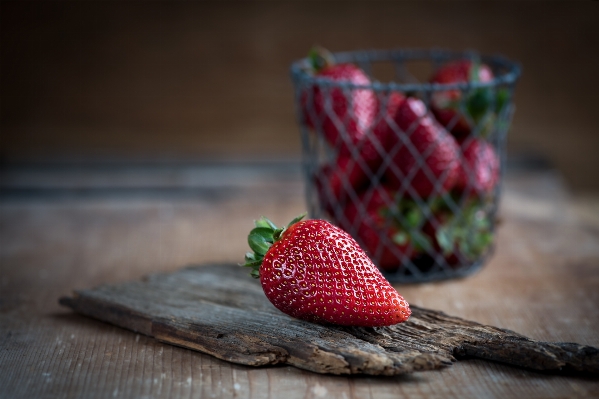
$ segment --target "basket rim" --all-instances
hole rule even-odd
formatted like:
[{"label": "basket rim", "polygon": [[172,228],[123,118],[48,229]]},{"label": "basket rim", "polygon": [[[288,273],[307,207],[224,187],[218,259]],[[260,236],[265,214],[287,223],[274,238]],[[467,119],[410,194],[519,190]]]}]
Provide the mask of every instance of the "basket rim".
[{"label": "basket rim", "polygon": [[327,88],[337,87],[344,89],[367,89],[379,92],[395,91],[410,92],[429,92],[453,90],[467,91],[480,88],[490,88],[502,85],[514,85],[522,73],[519,63],[508,59],[502,55],[485,55],[472,50],[458,51],[444,49],[404,48],[386,49],[388,50],[378,49],[337,52],[331,53],[338,63],[359,63],[371,62],[431,60],[443,62],[459,59],[479,59],[492,67],[506,70],[507,71],[487,82],[434,83],[427,82],[409,83],[399,83],[394,81],[384,82],[374,81],[366,85],[353,83],[345,81],[336,81],[330,78],[315,76],[308,72],[308,57],[294,61],[290,68],[292,79],[297,86],[316,85]]}]

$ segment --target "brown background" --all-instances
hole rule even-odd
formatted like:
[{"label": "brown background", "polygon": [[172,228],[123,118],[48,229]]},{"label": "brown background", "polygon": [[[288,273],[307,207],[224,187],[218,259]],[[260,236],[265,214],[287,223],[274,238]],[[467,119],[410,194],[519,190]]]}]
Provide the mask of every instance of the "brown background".
[{"label": "brown background", "polygon": [[[599,393],[597,378],[542,374],[478,360],[461,361],[444,371],[395,379],[353,378],[318,375],[290,367],[253,368],[230,364],[204,354],[161,343],[73,313],[57,304],[57,298],[78,289],[137,279],[150,273],[176,271],[189,264],[240,261],[247,248],[246,236],[252,219],[265,214],[280,225],[305,210],[302,178],[295,163],[253,168],[228,160],[300,159],[300,142],[293,109],[289,65],[317,42],[335,51],[369,48],[420,47],[474,48],[486,53],[502,53],[521,62],[525,71],[517,91],[517,111],[509,142],[510,154],[539,153],[557,165],[577,194],[596,190],[588,197],[567,193],[551,171],[510,173],[505,181],[496,254],[480,273],[468,278],[418,285],[395,285],[410,303],[515,331],[539,340],[577,342],[599,347],[599,181],[598,176],[599,2],[418,2],[272,2],[214,3],[108,2],[0,2],[0,395],[14,398],[117,397],[364,398],[432,397],[453,398],[587,398]],[[208,159],[226,161],[218,166],[197,162]]]},{"label": "brown background", "polygon": [[599,1],[567,3],[551,2],[231,2],[1,2],[1,117],[0,156],[4,164],[37,161],[170,161],[216,159],[299,159],[301,150],[288,71],[290,62],[303,56],[315,42],[336,51],[367,48],[440,47],[455,49],[476,49],[486,53],[501,53],[522,63],[524,72],[517,91],[517,110],[509,141],[510,154],[535,153],[545,156],[562,171],[571,187],[579,191],[598,190],[599,106]]}]

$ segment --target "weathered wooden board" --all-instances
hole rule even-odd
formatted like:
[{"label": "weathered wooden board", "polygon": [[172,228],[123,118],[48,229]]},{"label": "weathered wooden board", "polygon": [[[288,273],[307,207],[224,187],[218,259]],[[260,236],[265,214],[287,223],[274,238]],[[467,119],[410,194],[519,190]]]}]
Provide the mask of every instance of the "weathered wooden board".
[{"label": "weathered wooden board", "polygon": [[440,312],[417,307],[412,307],[413,315],[406,323],[382,328],[356,328],[319,325],[291,318],[274,308],[265,297],[258,282],[249,277],[246,270],[234,265],[213,265],[191,267],[172,273],[151,275],[143,280],[114,285],[106,285],[93,289],[76,292],[74,296],[61,298],[60,303],[78,312],[155,338],[160,341],[200,351],[230,362],[253,366],[264,366],[284,363],[319,373],[344,374],[393,375],[441,368],[464,356],[496,361],[536,370],[567,370],[575,372],[599,373],[599,349],[572,343],[552,343],[536,341],[511,331],[452,317]]}]

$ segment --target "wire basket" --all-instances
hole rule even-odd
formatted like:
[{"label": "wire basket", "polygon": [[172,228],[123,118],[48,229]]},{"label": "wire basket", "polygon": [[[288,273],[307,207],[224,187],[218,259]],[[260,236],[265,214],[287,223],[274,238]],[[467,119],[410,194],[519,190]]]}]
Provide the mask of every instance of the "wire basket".
[{"label": "wire basket", "polygon": [[[359,243],[391,282],[421,282],[465,276],[479,269],[494,251],[496,216],[505,156],[505,141],[514,108],[512,102],[515,84],[521,72],[518,65],[500,56],[486,56],[471,52],[436,50],[397,49],[348,52],[329,54],[335,65],[352,64],[354,68],[347,78],[313,72],[309,58],[294,62],[291,67],[297,112],[303,144],[303,161],[309,217],[327,219],[349,232]],[[466,63],[470,76],[465,80],[456,79]]]}]

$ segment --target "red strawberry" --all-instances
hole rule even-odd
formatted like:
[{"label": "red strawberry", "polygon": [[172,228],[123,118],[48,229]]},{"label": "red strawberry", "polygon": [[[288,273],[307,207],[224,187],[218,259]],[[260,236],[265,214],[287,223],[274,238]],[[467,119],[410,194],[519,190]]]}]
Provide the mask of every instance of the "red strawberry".
[{"label": "red strawberry", "polygon": [[[315,85],[307,92],[302,93],[301,102],[306,123],[310,127],[322,132],[326,140],[332,147],[339,148],[350,147],[361,141],[365,134],[370,129],[376,115],[377,100],[374,92],[369,89],[353,89],[337,87],[328,87]],[[351,83],[355,85],[366,86],[371,84],[368,75],[354,64],[332,64],[330,58],[325,57],[317,50],[312,52],[309,58],[312,62],[315,76],[335,82]]]},{"label": "red strawberry", "polygon": [[341,207],[353,196],[355,197],[360,190],[368,183],[368,176],[359,162],[349,157],[340,156],[334,164],[325,164],[314,177],[315,184],[321,205],[329,214],[334,215],[335,209]]},{"label": "red strawberry", "polygon": [[252,267],[252,275],[259,278],[265,294],[274,306],[290,316],[309,321],[342,325],[371,327],[392,325],[407,320],[411,313],[407,303],[388,282],[352,237],[344,231],[324,220],[313,220],[301,221],[299,216],[285,228],[278,228],[266,218],[258,220],[247,241],[254,252],[246,254],[246,266]]},{"label": "red strawberry", "polygon": [[398,269],[405,257],[410,258],[414,251],[409,239],[408,234],[401,229],[390,211],[394,206],[395,199],[393,191],[383,186],[378,186],[371,191],[364,192],[359,196],[358,201],[349,203],[344,210],[345,218],[340,225],[348,231],[363,245],[365,250],[381,269],[390,271]]},{"label": "red strawberry", "polygon": [[[462,91],[454,89],[434,92],[431,101],[431,108],[440,123],[457,136],[461,137],[469,134],[486,114],[492,102],[490,89],[478,89],[470,92],[465,99]],[[432,83],[446,84],[472,82],[488,82],[494,79],[492,71],[487,65],[469,60],[458,60],[446,64],[436,71],[431,80]]]},{"label": "red strawberry", "polygon": [[414,192],[408,191],[409,196],[415,194],[421,197],[427,197],[435,193],[437,182],[440,183],[436,194],[441,194],[453,188],[457,180],[459,164],[459,149],[456,141],[430,114],[422,101],[415,98],[407,98],[399,108],[395,117],[395,122],[401,131],[391,136],[389,147],[393,154],[394,148],[400,148],[394,153],[390,167],[386,171],[386,176],[393,188],[400,188],[406,179]]},{"label": "red strawberry", "polygon": [[[379,110],[377,122],[374,126],[373,131],[374,136],[379,138],[380,142],[386,142],[386,138],[393,134],[397,129],[395,120],[394,119],[400,107],[406,99],[402,93],[398,92],[391,92],[387,98],[382,100],[378,107]],[[381,105],[385,105],[385,109],[381,110]]]},{"label": "red strawberry", "polygon": [[384,157],[387,153],[390,136],[396,128],[393,118],[405,98],[400,92],[392,92],[387,98],[383,98],[377,105],[377,121],[369,131],[353,147],[345,146],[340,149],[339,157],[359,159],[366,178],[368,179],[377,174],[383,162]]},{"label": "red strawberry", "polygon": [[470,189],[479,194],[487,194],[492,192],[499,180],[499,172],[500,162],[493,148],[488,142],[478,139],[466,140],[462,145],[464,161],[460,165],[460,171],[456,187],[463,190]]}]

